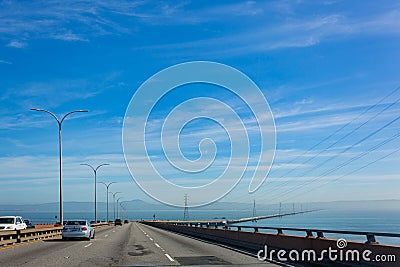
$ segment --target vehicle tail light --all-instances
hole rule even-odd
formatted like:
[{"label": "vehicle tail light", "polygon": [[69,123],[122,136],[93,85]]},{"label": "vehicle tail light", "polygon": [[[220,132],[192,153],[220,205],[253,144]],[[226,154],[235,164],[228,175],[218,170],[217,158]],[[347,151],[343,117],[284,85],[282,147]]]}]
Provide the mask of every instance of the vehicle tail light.
[{"label": "vehicle tail light", "polygon": [[87,229],[87,227],[82,227],[81,229],[84,231],[88,230]]}]

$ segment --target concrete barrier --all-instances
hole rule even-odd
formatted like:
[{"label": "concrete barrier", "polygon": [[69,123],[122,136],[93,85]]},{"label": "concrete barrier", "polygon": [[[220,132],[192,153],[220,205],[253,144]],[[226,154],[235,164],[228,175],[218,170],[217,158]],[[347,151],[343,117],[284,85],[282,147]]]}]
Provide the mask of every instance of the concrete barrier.
[{"label": "concrete barrier", "polygon": [[57,224],[35,224],[34,227],[36,229],[49,228],[57,226],[61,226],[59,224],[55,225]]},{"label": "concrete barrier", "polygon": [[[295,259],[296,252],[301,253],[312,251],[316,253],[318,259],[323,251],[336,250],[337,259],[333,261],[326,253],[323,260],[297,261],[298,262],[306,262],[322,266],[371,266],[394,267],[400,266],[400,247],[392,245],[383,245],[375,243],[370,244],[352,241],[347,241],[345,248],[338,248],[338,240],[315,236],[310,235],[306,236],[298,236],[282,234],[276,234],[255,232],[250,232],[238,230],[195,227],[183,225],[177,225],[158,222],[147,221],[142,223],[159,228],[195,237],[245,249],[249,251],[257,252],[261,250],[265,251],[267,245],[268,252],[275,251],[274,258],[279,260],[278,251],[281,250],[286,252],[286,257],[289,261],[288,254],[292,252]],[[372,251],[368,258],[375,261],[367,261],[363,260],[362,255],[366,251]],[[389,262],[376,262],[377,257],[383,255],[391,261]],[[353,260],[352,251],[357,251],[361,260]],[[347,251],[351,252],[346,256]],[[340,257],[343,259],[341,262]]]},{"label": "concrete barrier", "polygon": [[114,223],[102,222],[103,223],[99,223],[91,224],[92,227],[96,229],[108,226],[114,225]]}]

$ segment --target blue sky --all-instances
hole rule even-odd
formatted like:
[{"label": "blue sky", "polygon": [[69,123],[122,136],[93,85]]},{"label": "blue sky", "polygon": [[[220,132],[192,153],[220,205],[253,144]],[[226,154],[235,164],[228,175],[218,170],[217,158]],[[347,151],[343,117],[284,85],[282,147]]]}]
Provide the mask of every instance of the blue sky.
[{"label": "blue sky", "polygon": [[[110,187],[111,191],[121,191],[125,201],[136,198],[151,201],[133,181],[124,161],[122,145],[122,127],[126,109],[137,88],[154,74],[172,65],[197,60],[219,62],[236,68],[252,79],[262,91],[269,104],[275,119],[277,140],[276,157],[269,176],[259,191],[251,195],[247,192],[249,181],[247,175],[223,201],[251,202],[253,198],[266,203],[399,198],[399,138],[392,137],[399,133],[400,122],[395,120],[400,112],[400,90],[394,90],[399,86],[400,4],[396,1],[377,2],[373,1],[165,1],[0,1],[0,203],[37,203],[58,201],[58,169],[57,124],[47,114],[30,111],[31,107],[47,109],[58,115],[77,109],[89,109],[88,114],[73,114],[63,124],[64,186],[64,201],[91,201],[93,197],[93,177],[90,169],[78,164],[85,163],[93,164],[110,163],[99,170],[98,181],[118,183]],[[225,163],[228,156],[227,136],[222,128],[208,121],[195,121],[182,130],[182,153],[191,160],[199,157],[198,142],[207,137],[217,140],[219,163]],[[252,118],[248,109],[241,107],[242,103],[220,88],[193,86],[185,90],[178,90],[162,101],[150,121],[156,124],[163,114],[179,103],[192,97],[207,96],[222,100],[236,109],[243,120]],[[190,177],[169,175],[182,185],[201,185],[211,177]],[[218,113],[217,108],[194,106],[193,111]],[[105,202],[105,187],[98,185],[98,199]],[[250,153],[257,156],[257,137]],[[159,157],[163,153],[156,148],[150,152]],[[314,148],[309,149],[334,133],[335,134]],[[156,133],[151,141],[158,142]]]}]

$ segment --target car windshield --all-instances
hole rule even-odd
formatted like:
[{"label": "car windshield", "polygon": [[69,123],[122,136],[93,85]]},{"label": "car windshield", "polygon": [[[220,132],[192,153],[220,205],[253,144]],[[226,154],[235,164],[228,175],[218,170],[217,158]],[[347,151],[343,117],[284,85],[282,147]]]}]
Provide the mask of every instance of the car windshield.
[{"label": "car windshield", "polygon": [[67,221],[66,225],[86,225],[86,221]]},{"label": "car windshield", "polygon": [[14,218],[0,218],[0,224],[14,224]]}]

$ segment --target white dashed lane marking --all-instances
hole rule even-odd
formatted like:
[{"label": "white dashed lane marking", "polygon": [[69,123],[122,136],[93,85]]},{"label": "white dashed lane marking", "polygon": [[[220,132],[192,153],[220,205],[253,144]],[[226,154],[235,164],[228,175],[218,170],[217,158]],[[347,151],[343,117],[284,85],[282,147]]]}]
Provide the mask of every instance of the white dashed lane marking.
[{"label": "white dashed lane marking", "polygon": [[[147,237],[152,241],[154,242],[155,246],[157,246],[161,251],[165,252],[165,250],[157,243],[144,231],[138,226],[138,227],[145,235]],[[172,262],[176,261],[169,255],[170,254],[165,253],[164,255]]]},{"label": "white dashed lane marking", "polygon": [[165,256],[172,262],[174,262],[174,260],[171,256],[166,253]]},{"label": "white dashed lane marking", "polygon": [[90,243],[84,246],[86,248],[92,245],[94,243]]}]

